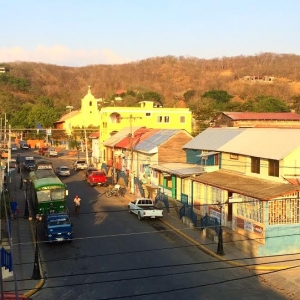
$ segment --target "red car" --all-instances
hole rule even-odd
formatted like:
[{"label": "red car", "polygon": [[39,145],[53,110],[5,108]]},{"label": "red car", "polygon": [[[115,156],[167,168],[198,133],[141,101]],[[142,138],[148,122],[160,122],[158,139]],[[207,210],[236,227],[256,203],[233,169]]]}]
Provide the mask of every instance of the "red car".
[{"label": "red car", "polygon": [[92,186],[97,186],[95,185],[104,186],[108,186],[106,175],[104,172],[98,171],[91,171],[87,176],[87,182]]}]

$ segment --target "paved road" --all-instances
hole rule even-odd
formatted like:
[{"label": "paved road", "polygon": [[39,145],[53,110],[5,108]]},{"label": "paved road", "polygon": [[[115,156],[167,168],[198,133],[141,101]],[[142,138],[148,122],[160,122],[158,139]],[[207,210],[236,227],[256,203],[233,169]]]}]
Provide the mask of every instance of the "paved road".
[{"label": "paved road", "polygon": [[[81,216],[77,218],[72,215],[74,225],[75,239],[72,243],[58,244],[51,244],[43,243],[44,237],[42,223],[38,227],[38,238],[40,246],[43,269],[48,277],[42,289],[31,298],[40,300],[49,299],[173,299],[221,299],[283,299],[287,299],[268,287],[256,277],[251,277],[251,273],[243,268],[233,267],[218,261],[202,252],[196,247],[191,245],[159,221],[139,221],[136,216],[127,212],[127,200],[123,198],[107,198],[104,194],[105,188],[100,187],[92,188],[84,181],[82,172],[73,173],[70,177],[61,179],[67,184],[69,192],[68,203],[71,213],[73,213],[73,198],[77,193],[82,199]],[[70,161],[64,161],[59,158],[52,158],[55,167],[61,164],[70,166]]]}]

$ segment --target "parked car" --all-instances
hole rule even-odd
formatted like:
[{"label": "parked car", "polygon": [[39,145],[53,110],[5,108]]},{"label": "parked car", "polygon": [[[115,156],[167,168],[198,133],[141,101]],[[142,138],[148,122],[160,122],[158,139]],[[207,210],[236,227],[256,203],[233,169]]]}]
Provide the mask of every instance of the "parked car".
[{"label": "parked car", "polygon": [[25,157],[25,160],[23,164],[23,170],[29,172],[34,170],[35,168],[35,162],[34,157]]},{"label": "parked car", "polygon": [[18,149],[16,145],[17,144],[12,144],[11,147],[11,151],[17,151]]},{"label": "parked car", "polygon": [[70,176],[70,169],[66,166],[61,166],[57,168],[56,169],[56,174],[59,176]]},{"label": "parked car", "polygon": [[[16,159],[11,158],[13,159],[10,160],[9,167],[9,173],[10,173],[16,170],[17,168],[17,164]],[[4,170],[6,170],[6,169],[8,165],[8,161],[6,158],[6,160],[1,162],[1,166],[2,165]]]},{"label": "parked car", "polygon": [[163,216],[163,210],[159,208],[155,207],[155,206],[152,199],[146,198],[137,198],[136,200],[129,203],[128,206],[128,211],[129,213],[133,213],[137,215],[139,220],[141,220],[147,218],[162,218]]},{"label": "parked car", "polygon": [[47,216],[44,221],[45,234],[48,241],[51,242],[60,242],[67,241],[71,242],[73,238],[73,224],[72,224],[68,215],[63,213],[55,213],[47,215]]},{"label": "parked car", "polygon": [[44,155],[47,157],[57,157],[58,155],[58,154],[55,148],[48,148],[48,149],[45,153]]},{"label": "parked car", "polygon": [[25,144],[21,144],[20,147],[22,149],[28,150],[30,147],[28,144],[24,143]]},{"label": "parked car", "polygon": [[80,159],[78,161],[77,159],[74,163],[73,167],[75,171],[79,170],[83,170],[87,169],[88,166],[87,165],[86,160]]},{"label": "parked car", "polygon": [[39,154],[41,155],[45,155],[45,153],[48,149],[48,147],[41,147],[43,148],[39,148]]},{"label": "parked car", "polygon": [[97,186],[95,185],[104,186],[108,186],[106,175],[104,172],[98,171],[91,171],[88,175],[87,182],[92,186]]},{"label": "parked car", "polygon": [[85,175],[85,180],[89,179],[88,178],[88,175],[93,171],[97,171],[99,170],[95,167],[88,167],[85,171],[85,173],[84,177]]}]

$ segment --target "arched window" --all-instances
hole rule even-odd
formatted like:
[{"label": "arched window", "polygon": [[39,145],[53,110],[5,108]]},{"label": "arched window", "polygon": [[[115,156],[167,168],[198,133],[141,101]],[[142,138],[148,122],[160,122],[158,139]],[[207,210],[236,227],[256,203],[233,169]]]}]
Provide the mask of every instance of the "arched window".
[{"label": "arched window", "polygon": [[89,104],[89,106],[92,106],[92,101],[90,101]]}]

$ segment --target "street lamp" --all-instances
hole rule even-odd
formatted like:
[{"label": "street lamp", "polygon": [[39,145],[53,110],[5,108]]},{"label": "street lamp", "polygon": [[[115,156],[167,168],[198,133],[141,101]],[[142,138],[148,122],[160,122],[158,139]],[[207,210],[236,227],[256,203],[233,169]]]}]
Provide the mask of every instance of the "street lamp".
[{"label": "street lamp", "polygon": [[223,242],[222,225],[222,210],[223,204],[221,202],[217,202],[219,203],[217,204],[219,209],[220,209],[220,221],[219,228],[218,241],[217,254],[222,255],[224,255],[225,254],[223,248]]}]

